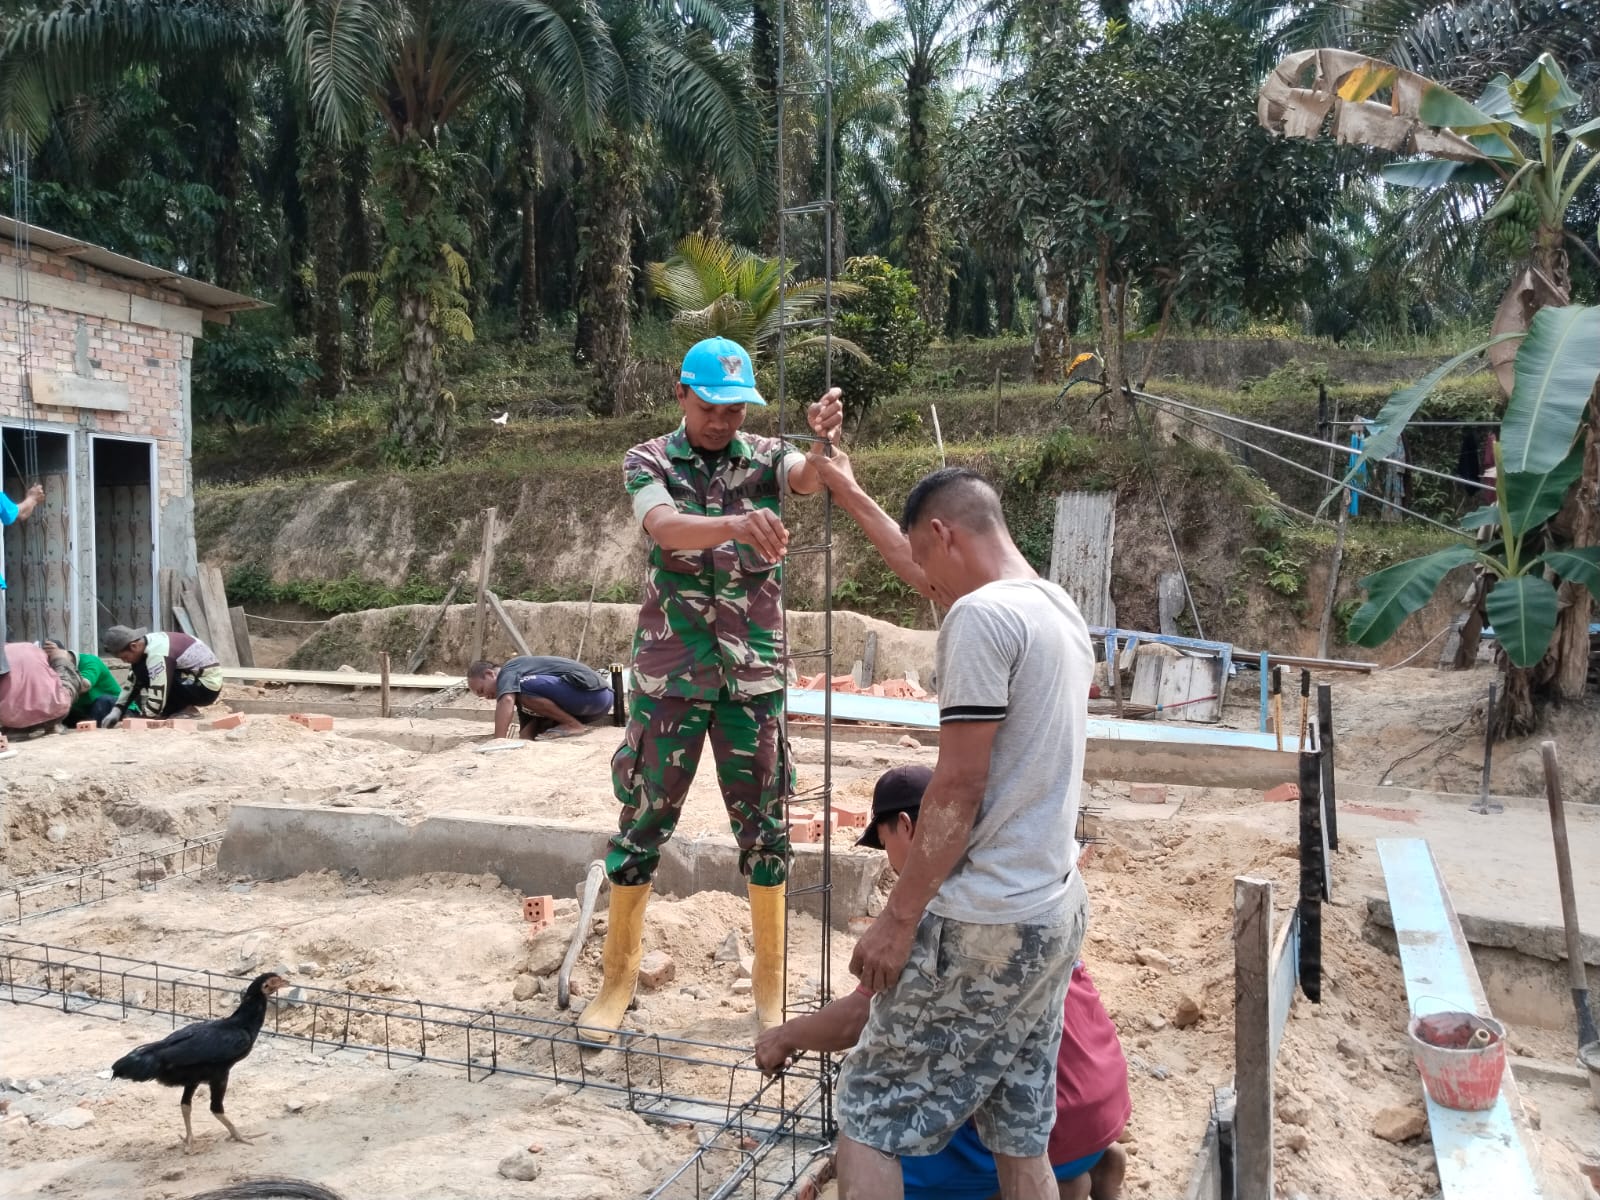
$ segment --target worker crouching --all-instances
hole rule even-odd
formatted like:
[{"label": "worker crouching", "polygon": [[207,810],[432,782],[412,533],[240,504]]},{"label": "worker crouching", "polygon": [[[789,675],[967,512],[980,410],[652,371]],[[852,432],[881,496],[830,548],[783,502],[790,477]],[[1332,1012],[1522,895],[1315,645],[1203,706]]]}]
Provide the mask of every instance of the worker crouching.
[{"label": "worker crouching", "polygon": [[104,649],[131,667],[129,677],[112,708],[98,723],[104,729],[118,725],[132,704],[137,703],[142,714],[155,720],[190,715],[199,708],[210,705],[219,698],[223,680],[219,661],[208,645],[182,632],[155,632],[115,624],[103,634]]},{"label": "worker crouching", "polygon": [[[623,810],[605,862],[612,889],[600,992],[581,1015],[578,1033],[587,1042],[611,1042],[633,998],[640,965],[644,913],[661,852],[673,832],[709,735],[718,779],[749,887],[754,947],[752,989],[761,1028],[782,1022],[784,995],[783,962],[788,841],[783,803],[792,783],[782,732],[784,682],[781,571],[789,536],[779,517],[781,494],[815,494],[822,484],[807,458],[775,438],[740,435],[747,405],[763,406],[747,351],[730,340],[715,337],[696,344],[686,355],[675,394],[684,419],[674,432],[633,447],[624,459],[624,482],[650,546],[647,577],[632,652],[632,684],[625,741],[612,760],[613,788]],[[808,420],[817,437],[836,440],[843,414],[836,389],[809,407]]]}]

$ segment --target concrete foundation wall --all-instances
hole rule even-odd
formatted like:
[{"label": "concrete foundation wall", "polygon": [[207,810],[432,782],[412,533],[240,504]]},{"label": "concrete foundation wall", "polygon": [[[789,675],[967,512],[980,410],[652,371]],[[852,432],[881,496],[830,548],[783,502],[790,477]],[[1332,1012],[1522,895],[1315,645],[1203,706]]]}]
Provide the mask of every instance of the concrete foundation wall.
[{"label": "concrete foundation wall", "polygon": [[[409,825],[387,812],[368,808],[320,809],[281,804],[234,805],[217,864],[222,873],[277,880],[315,871],[352,871],[373,879],[399,878],[433,872],[495,875],[506,885],[531,894],[574,895],[591,862],[604,856],[609,832],[572,823],[443,813]],[[708,890],[744,894],[745,882],[738,865],[739,849],[731,837],[708,836],[675,839],[666,846],[655,880],[657,892],[681,897]],[[833,924],[842,930],[852,916],[862,915],[884,864],[881,855],[834,854],[831,866]],[[790,877],[791,890],[810,888],[822,883],[823,860],[819,846],[795,845]],[[820,892],[797,898],[796,909],[821,917]]]}]

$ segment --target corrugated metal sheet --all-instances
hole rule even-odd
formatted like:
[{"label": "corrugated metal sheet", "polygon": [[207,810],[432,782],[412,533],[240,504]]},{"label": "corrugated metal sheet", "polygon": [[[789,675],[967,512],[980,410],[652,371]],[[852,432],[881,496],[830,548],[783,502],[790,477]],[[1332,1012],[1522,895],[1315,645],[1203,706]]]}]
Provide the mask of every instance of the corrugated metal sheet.
[{"label": "corrugated metal sheet", "polygon": [[1092,626],[1114,627],[1116,623],[1110,593],[1116,498],[1115,493],[1066,492],[1058,496],[1049,578],[1062,587],[1074,598],[1087,622]]},{"label": "corrugated metal sheet", "polygon": [[0,237],[15,243],[21,235],[39,249],[71,257],[103,271],[173,292],[189,305],[209,311],[224,313],[269,307],[265,302],[119,254],[99,246],[47,229],[0,216]]}]

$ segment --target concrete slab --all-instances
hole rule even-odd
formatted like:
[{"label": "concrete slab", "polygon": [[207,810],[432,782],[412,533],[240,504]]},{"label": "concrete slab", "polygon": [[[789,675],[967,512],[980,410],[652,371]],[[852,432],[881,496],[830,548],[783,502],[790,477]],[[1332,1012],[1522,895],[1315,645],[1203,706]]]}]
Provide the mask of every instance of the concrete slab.
[{"label": "concrete slab", "polygon": [[[221,873],[276,880],[314,871],[355,871],[368,878],[389,879],[434,872],[489,874],[526,893],[572,895],[582,882],[589,864],[606,854],[608,831],[577,823],[443,812],[409,824],[387,811],[357,807],[333,809],[264,803],[234,805],[218,860]],[[682,897],[706,890],[744,894],[737,844],[728,836],[677,837],[666,847],[655,882],[659,892]],[[832,919],[836,928],[845,929],[849,918],[865,914],[868,899],[883,868],[882,855],[864,852],[832,855]],[[823,871],[821,846],[795,845],[789,885],[796,893],[821,886]],[[797,909],[821,917],[821,894],[815,891],[796,897]]]}]

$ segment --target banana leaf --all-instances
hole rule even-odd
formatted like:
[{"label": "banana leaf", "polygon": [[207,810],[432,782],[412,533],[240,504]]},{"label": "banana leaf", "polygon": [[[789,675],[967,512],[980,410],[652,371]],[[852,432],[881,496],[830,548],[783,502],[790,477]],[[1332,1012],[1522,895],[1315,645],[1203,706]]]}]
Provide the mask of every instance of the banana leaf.
[{"label": "banana leaf", "polygon": [[1370,647],[1381,645],[1395,633],[1406,618],[1426,605],[1446,575],[1455,568],[1474,561],[1476,555],[1472,546],[1458,545],[1383,569],[1361,580],[1360,584],[1369,597],[1352,617],[1348,629],[1348,638],[1355,644]]},{"label": "banana leaf", "polygon": [[1501,428],[1502,469],[1519,473],[1551,472],[1568,456],[1587,402],[1600,375],[1600,306],[1569,305],[1543,308],[1536,313],[1516,355],[1514,365],[1515,383]]},{"label": "banana leaf", "polygon": [[1585,547],[1578,549],[1550,551],[1544,554],[1540,562],[1565,581],[1588,587],[1596,600],[1600,600],[1600,547]]},{"label": "banana leaf", "polygon": [[1525,668],[1535,666],[1544,655],[1554,634],[1557,619],[1558,605],[1556,588],[1540,574],[1525,574],[1496,581],[1485,601],[1485,611],[1499,641],[1513,665]]},{"label": "banana leaf", "polygon": [[1582,472],[1584,449],[1581,440],[1556,468],[1548,472],[1507,472],[1504,478],[1505,513],[1504,522],[1517,539],[1559,513],[1567,492]]}]

